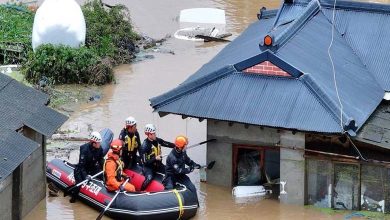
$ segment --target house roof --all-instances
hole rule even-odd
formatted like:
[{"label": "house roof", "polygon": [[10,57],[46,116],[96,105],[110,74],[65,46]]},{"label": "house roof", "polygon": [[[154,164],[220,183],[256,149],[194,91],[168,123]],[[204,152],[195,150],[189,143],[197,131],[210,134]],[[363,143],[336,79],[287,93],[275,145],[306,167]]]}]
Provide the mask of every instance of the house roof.
[{"label": "house roof", "polygon": [[[208,63],[176,88],[150,100],[155,111],[204,118],[208,118],[260,125],[319,132],[339,133],[345,131],[354,136],[364,124],[382,100],[385,90],[388,90],[386,80],[390,81],[390,77],[382,81],[384,70],[377,67],[390,68],[390,62],[378,63],[371,55],[380,59],[387,56],[385,41],[382,35],[390,34],[390,29],[379,28],[379,21],[390,19],[390,7],[364,3],[347,4],[341,0],[336,3],[336,15],[332,45],[330,51],[335,71],[334,75],[328,50],[332,37],[332,21],[330,12],[333,2],[323,1],[297,1],[291,4],[284,3],[275,16],[262,17],[247,28],[243,33],[227,46]],[[293,76],[286,78],[263,76],[251,76],[241,71],[265,60],[268,60]],[[355,20],[356,13],[365,18],[374,13],[377,18],[364,23],[364,34],[361,29],[348,27],[353,23],[352,27],[359,26],[363,19]],[[372,27],[378,36],[370,37],[381,41],[378,45],[367,44]],[[271,46],[262,45],[262,39],[267,35],[272,36],[273,42]],[[375,56],[373,47],[379,47]]]},{"label": "house roof", "polygon": [[0,181],[7,176],[35,150],[38,148],[39,144],[25,137],[16,131],[24,126],[26,126],[46,136],[51,136],[67,119],[67,117],[46,106],[49,101],[49,97],[45,94],[32,88],[26,86],[3,74],[0,74],[0,177],[1,175]]}]

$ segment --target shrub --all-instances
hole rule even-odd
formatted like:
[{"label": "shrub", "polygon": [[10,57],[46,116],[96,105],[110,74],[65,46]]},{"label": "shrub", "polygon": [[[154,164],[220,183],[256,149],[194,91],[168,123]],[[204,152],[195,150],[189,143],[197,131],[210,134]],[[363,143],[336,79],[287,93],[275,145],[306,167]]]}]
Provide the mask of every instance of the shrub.
[{"label": "shrub", "polygon": [[82,6],[83,13],[86,21],[87,30],[86,41],[86,46],[95,50],[100,57],[111,57],[115,64],[126,63],[131,61],[134,51],[134,41],[139,37],[133,30],[131,23],[129,10],[124,5],[116,5],[111,8],[107,9],[101,4],[101,1],[93,0]]},{"label": "shrub", "polygon": [[35,52],[31,52],[29,53],[27,62],[22,67],[22,71],[25,75],[27,80],[35,84],[39,83],[40,80],[47,78],[51,84],[61,84],[80,83],[95,84],[100,85],[113,81],[113,72],[111,62],[101,58],[93,51],[85,47],[73,48],[66,46],[54,46],[49,44],[47,45],[43,45],[37,48]]},{"label": "shrub", "polygon": [[133,30],[128,9],[122,5],[116,5],[109,9],[105,8],[99,0],[92,0],[81,7],[86,21],[87,31],[85,46],[78,49],[62,46],[44,45],[36,49],[35,53],[30,52],[27,60],[23,63],[22,70],[29,82],[36,84],[41,80],[47,78],[53,84],[61,84],[80,83],[95,84],[100,85],[113,81],[113,65],[131,62],[135,48],[134,42],[139,37]]},{"label": "shrub", "polygon": [[28,10],[27,7],[8,4],[0,5],[0,50],[3,54],[0,60],[0,64],[10,64],[19,63],[25,60],[27,56],[28,52],[32,50],[31,45],[31,39],[34,16],[34,13]]}]

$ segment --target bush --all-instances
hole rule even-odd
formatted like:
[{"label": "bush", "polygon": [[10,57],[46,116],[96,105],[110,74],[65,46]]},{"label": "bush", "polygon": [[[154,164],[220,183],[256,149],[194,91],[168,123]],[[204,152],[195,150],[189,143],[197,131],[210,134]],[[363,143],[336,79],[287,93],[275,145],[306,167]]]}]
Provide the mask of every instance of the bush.
[{"label": "bush", "polygon": [[25,75],[27,80],[34,84],[38,84],[43,79],[47,78],[51,84],[61,84],[80,83],[95,84],[99,85],[111,82],[113,79],[113,72],[111,62],[107,59],[102,59],[93,51],[85,47],[73,48],[66,46],[55,46],[48,44],[50,45],[43,45],[37,48],[35,52],[31,52],[29,53],[27,62],[23,65],[21,70]]},{"label": "bush", "polygon": [[83,5],[82,9],[86,22],[87,29],[86,42],[86,46],[95,50],[100,57],[111,57],[115,64],[127,63],[131,61],[135,49],[134,42],[138,37],[138,36],[133,30],[131,23],[129,10],[124,5],[116,5],[109,9],[102,6],[101,1],[96,0],[92,0]]},{"label": "bush", "polygon": [[27,56],[28,52],[32,50],[31,45],[31,39],[34,16],[34,13],[28,10],[27,7],[8,4],[0,5],[0,50],[3,55],[0,60],[0,64],[12,64],[19,63],[25,60]]},{"label": "bush", "polygon": [[[131,62],[136,47],[134,43],[138,36],[133,30],[128,9],[122,5],[116,5],[109,9],[105,8],[99,0],[92,0],[81,7],[86,21],[87,31],[85,46],[78,49],[63,46],[43,45],[36,49],[35,53],[30,52],[27,60],[23,63],[22,70],[29,82],[36,84],[41,80],[47,78],[54,84],[84,83],[101,85],[113,81],[113,65]],[[29,42],[31,46],[31,39]]]}]

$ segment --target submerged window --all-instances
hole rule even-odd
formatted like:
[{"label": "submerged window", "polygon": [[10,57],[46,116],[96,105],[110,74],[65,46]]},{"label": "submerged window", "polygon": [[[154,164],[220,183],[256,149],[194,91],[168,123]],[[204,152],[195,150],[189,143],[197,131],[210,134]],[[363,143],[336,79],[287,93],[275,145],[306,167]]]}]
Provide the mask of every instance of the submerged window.
[{"label": "submerged window", "polygon": [[262,178],[260,166],[260,151],[256,150],[248,149],[239,149],[238,152],[237,178],[237,185],[260,185],[261,183]]},{"label": "submerged window", "polygon": [[318,207],[325,208],[331,208],[332,178],[333,174],[332,165],[331,161],[312,160],[307,160],[307,180],[308,184],[307,193],[307,203],[310,205],[314,205]]},{"label": "submerged window", "polygon": [[361,194],[361,209],[364,210],[373,211],[384,212],[385,200],[386,194],[386,190],[388,183],[387,169],[383,167],[378,166],[362,165],[362,169]]},{"label": "submerged window", "polygon": [[357,165],[337,163],[334,166],[334,183],[333,208],[340,209],[351,210],[358,210],[359,208],[359,166]]}]

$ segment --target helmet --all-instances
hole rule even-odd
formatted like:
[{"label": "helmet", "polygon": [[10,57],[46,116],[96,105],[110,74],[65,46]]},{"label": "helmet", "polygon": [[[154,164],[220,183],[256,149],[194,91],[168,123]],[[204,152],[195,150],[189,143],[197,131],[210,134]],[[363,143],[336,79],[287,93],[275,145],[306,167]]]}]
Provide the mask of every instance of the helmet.
[{"label": "helmet", "polygon": [[100,133],[95,131],[96,132],[93,132],[91,133],[89,138],[90,140],[91,141],[96,142],[100,142],[102,141],[102,137],[101,137]]},{"label": "helmet", "polygon": [[132,126],[136,124],[137,123],[134,117],[130,116],[131,117],[126,118],[125,122],[126,126]]},{"label": "helmet", "polygon": [[147,124],[145,127],[144,132],[147,133],[155,133],[156,131],[156,129],[154,125],[152,124]]},{"label": "helmet", "polygon": [[187,137],[183,135],[180,135],[176,137],[175,142],[176,147],[181,148],[179,149],[183,149],[188,143],[188,139]]},{"label": "helmet", "polygon": [[113,152],[118,153],[122,148],[122,140],[118,139],[116,139],[112,141],[110,145],[111,148]]}]

